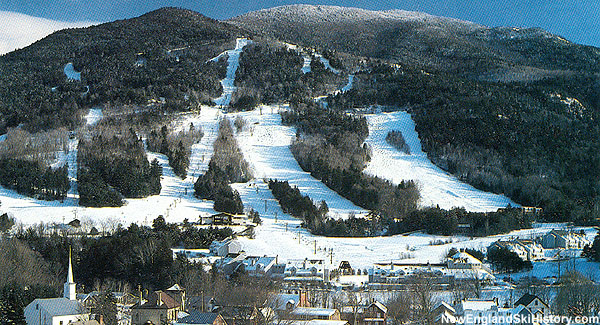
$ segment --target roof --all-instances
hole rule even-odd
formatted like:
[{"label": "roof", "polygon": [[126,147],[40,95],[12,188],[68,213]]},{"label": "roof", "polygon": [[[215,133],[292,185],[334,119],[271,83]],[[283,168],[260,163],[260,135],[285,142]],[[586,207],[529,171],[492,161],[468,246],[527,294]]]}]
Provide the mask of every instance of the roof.
[{"label": "roof", "polygon": [[547,304],[542,300],[538,297],[534,295],[528,294],[530,293],[525,293],[515,304],[515,306],[523,305],[524,306],[528,306],[531,302],[537,298],[538,299],[544,304],[547,306]]},{"label": "roof", "polygon": [[298,307],[292,311],[292,314],[297,315],[310,316],[314,316],[329,317],[333,315],[334,315],[337,310],[335,309],[320,308],[308,307]]},{"label": "roof", "polygon": [[287,325],[344,325],[348,324],[348,321],[342,320],[311,320],[307,321],[301,320],[284,320],[286,321],[282,321]]},{"label": "roof", "polygon": [[452,256],[452,259],[455,260],[463,260],[471,264],[481,264],[481,261],[469,254],[465,252],[459,252]]},{"label": "roof", "polygon": [[493,307],[497,307],[496,301],[492,300],[466,300],[462,302],[462,308],[463,310],[484,311],[492,309]]},{"label": "roof", "polygon": [[219,317],[219,314],[215,313],[200,312],[196,311],[191,311],[189,315],[185,317],[181,318],[176,322],[179,324],[213,324],[215,320]]},{"label": "roof", "polygon": [[379,301],[375,301],[368,306],[370,307],[374,305],[375,306],[385,313],[387,313],[387,307],[380,302]]},{"label": "roof", "polygon": [[296,307],[299,303],[300,299],[300,295],[298,294],[284,294],[280,293],[275,296],[274,301],[274,307],[278,310],[286,310],[287,304],[291,303],[293,307]]},{"label": "roof", "polygon": [[[171,309],[176,308],[182,306],[167,293],[163,291],[156,291],[151,294],[150,300],[142,305],[138,305],[131,308],[135,309]],[[160,305],[158,302],[158,297],[160,293],[160,299],[162,303]]]},{"label": "roof", "polygon": [[184,289],[177,284],[174,284],[173,286],[165,290],[168,291],[181,291]]},{"label": "roof", "polygon": [[78,321],[70,323],[68,324],[71,325],[100,325],[100,323],[98,321],[94,320],[88,320],[86,321]]},{"label": "roof", "polygon": [[87,312],[77,301],[64,298],[51,298],[49,299],[35,299],[30,305],[34,306],[38,304],[40,308],[44,310],[52,317],[57,316],[70,315],[74,315],[87,314]]}]

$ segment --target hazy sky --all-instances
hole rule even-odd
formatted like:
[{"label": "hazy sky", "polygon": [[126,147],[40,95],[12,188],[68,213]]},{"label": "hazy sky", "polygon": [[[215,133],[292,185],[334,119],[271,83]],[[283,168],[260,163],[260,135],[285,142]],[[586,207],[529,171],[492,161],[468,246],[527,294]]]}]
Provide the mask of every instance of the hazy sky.
[{"label": "hazy sky", "polygon": [[540,27],[578,43],[600,46],[600,1],[593,0],[427,0],[365,1],[361,0],[347,1],[321,1],[257,0],[251,1],[223,0],[92,0],[1,0],[0,10],[14,11],[45,18],[70,21],[109,21],[137,16],[154,9],[166,6],[181,7],[194,10],[213,18],[225,19],[250,11],[277,6],[296,3],[350,6],[376,10],[398,9],[423,11],[435,15],[464,19],[492,27],[499,26]]}]

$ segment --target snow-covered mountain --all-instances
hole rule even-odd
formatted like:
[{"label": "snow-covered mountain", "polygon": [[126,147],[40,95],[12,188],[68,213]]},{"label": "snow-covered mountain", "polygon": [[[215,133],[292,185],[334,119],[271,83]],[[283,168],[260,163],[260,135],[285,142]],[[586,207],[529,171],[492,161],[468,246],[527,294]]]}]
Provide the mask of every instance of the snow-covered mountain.
[{"label": "snow-covered mountain", "polygon": [[17,49],[23,48],[41,39],[56,31],[67,28],[86,27],[95,24],[91,22],[67,22],[57,21],[25,15],[20,13],[4,11],[0,11],[0,55],[10,52]]}]

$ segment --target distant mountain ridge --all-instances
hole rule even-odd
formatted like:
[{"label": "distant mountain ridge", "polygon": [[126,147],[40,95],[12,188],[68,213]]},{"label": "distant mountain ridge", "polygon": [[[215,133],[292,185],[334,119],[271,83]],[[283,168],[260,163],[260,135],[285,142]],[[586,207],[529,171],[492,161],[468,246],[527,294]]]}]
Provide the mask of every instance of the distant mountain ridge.
[{"label": "distant mountain ridge", "polygon": [[[538,79],[555,74],[554,70],[573,70],[600,71],[600,49],[571,43],[560,37],[539,29],[527,29],[506,27],[490,28],[470,22],[402,10],[384,11],[372,11],[361,9],[329,6],[291,5],[262,10],[231,18],[228,22],[262,35],[319,48],[326,48],[362,56],[395,61],[399,63],[432,70],[450,71],[479,78],[503,80],[511,76],[518,79]],[[528,75],[520,78],[524,71]]]}]

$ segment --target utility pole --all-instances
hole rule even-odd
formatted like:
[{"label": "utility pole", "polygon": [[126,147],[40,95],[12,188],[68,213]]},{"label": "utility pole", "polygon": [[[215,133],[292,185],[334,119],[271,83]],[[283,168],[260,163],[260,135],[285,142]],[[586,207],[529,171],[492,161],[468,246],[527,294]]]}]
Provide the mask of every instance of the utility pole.
[{"label": "utility pole", "polygon": [[318,241],[314,240],[314,252],[315,256],[317,252],[317,242]]}]

